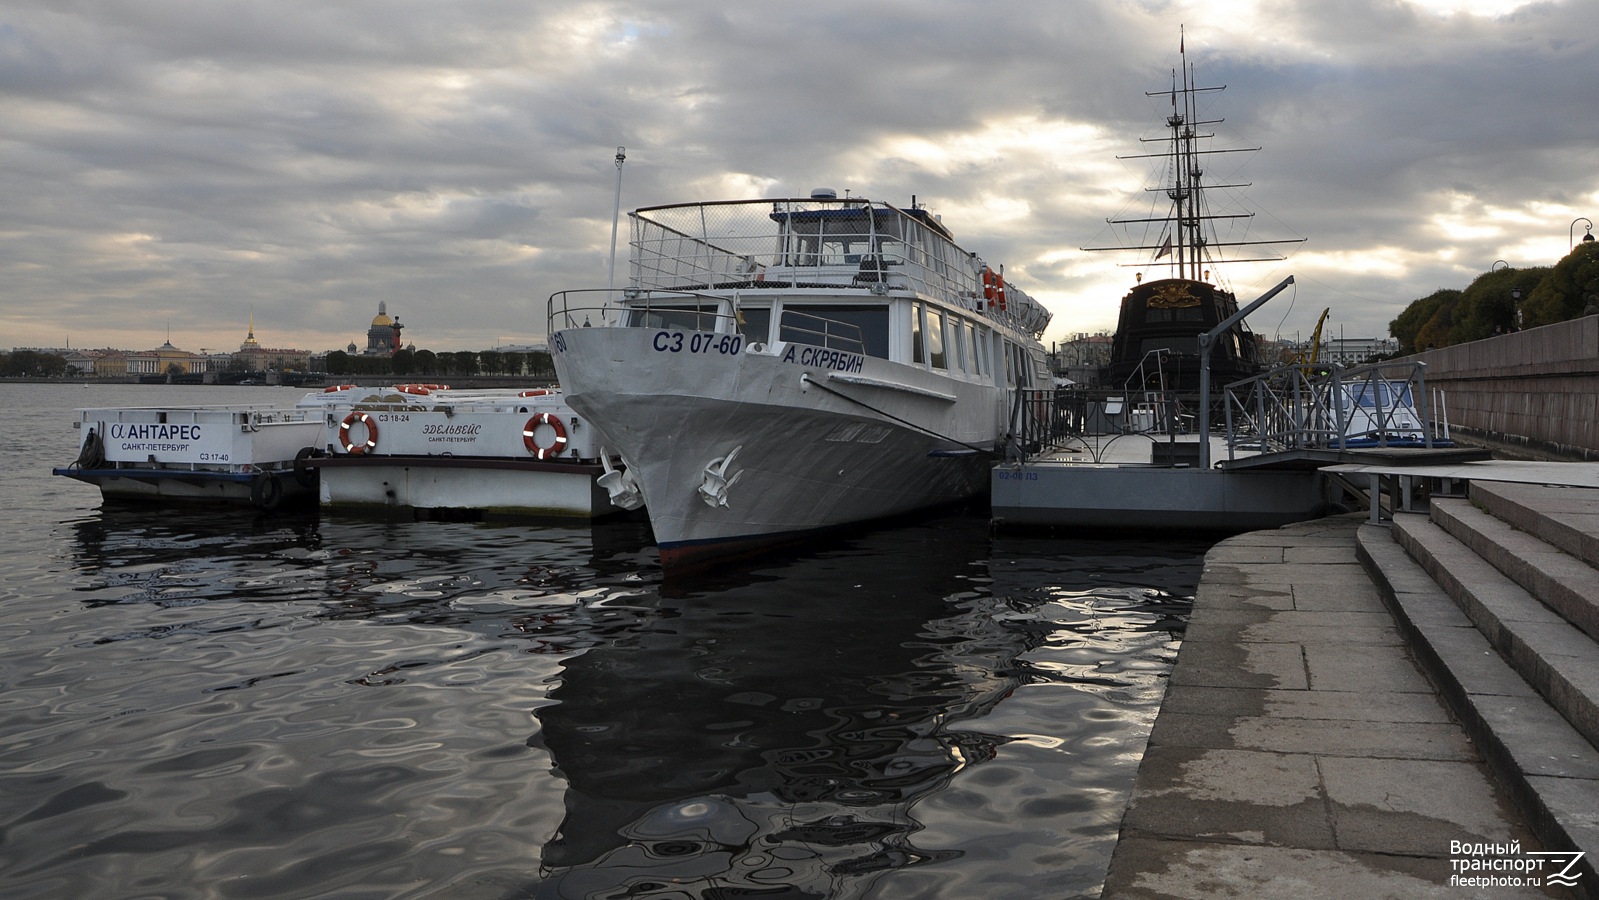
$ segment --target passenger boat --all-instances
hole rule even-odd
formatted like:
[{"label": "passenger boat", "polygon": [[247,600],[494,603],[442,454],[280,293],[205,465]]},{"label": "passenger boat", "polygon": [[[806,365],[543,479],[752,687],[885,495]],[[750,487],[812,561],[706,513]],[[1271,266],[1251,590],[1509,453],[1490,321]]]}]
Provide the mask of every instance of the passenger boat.
[{"label": "passenger boat", "polygon": [[[569,407],[558,389],[456,390],[433,384],[404,384],[381,389],[339,385],[309,396],[301,404],[322,409],[314,456],[303,464],[318,473],[320,503],[327,507],[398,507],[440,514],[451,511],[528,516],[595,518],[639,507],[638,493],[622,485],[622,472],[612,465],[593,428]],[[614,500],[606,489],[616,487]]]},{"label": "passenger boat", "polygon": [[[1173,71],[1171,88],[1148,96],[1170,96],[1170,112],[1166,119],[1167,136],[1151,140],[1165,145],[1154,152],[1120,158],[1156,160],[1164,182],[1147,190],[1167,206],[1151,210],[1147,216],[1109,219],[1111,225],[1128,226],[1139,235],[1132,245],[1085,247],[1085,251],[1132,251],[1152,254],[1132,266],[1143,269],[1164,270],[1167,277],[1146,280],[1140,271],[1132,288],[1122,298],[1109,364],[1101,378],[1102,386],[1117,391],[1165,390],[1191,402],[1197,398],[1200,376],[1200,337],[1239,312],[1236,295],[1220,283],[1219,266],[1231,263],[1283,260],[1272,246],[1301,242],[1303,238],[1255,238],[1247,231],[1253,211],[1213,212],[1206,192],[1247,186],[1206,180],[1207,161],[1216,155],[1251,151],[1259,148],[1219,148],[1209,145],[1214,135],[1202,129],[1225,120],[1202,117],[1199,97],[1225,88],[1198,85],[1180,42],[1180,68]],[[1258,374],[1265,368],[1254,335],[1241,318],[1214,341],[1209,362],[1213,383],[1219,385]]]},{"label": "passenger boat", "polygon": [[834,528],[967,499],[986,491],[989,469],[1032,411],[1022,403],[1022,390],[1050,383],[1041,337],[1051,313],[978,256],[959,247],[942,221],[914,202],[904,208],[822,189],[807,198],[704,202],[642,208],[631,213],[630,285],[623,291],[567,291],[551,296],[551,352],[569,404],[592,422],[619,453],[645,502],[664,566],[673,568],[746,553]]},{"label": "passenger boat", "polygon": [[53,469],[53,473],[98,486],[103,498],[247,503],[266,510],[293,499],[314,499],[313,484],[295,476],[295,458],[316,444],[323,425],[320,410],[250,405],[204,407],[92,408],[78,409],[79,457],[70,465]]},{"label": "passenger boat", "polygon": [[454,390],[438,384],[401,384],[378,388],[339,385],[305,395],[294,407],[244,406],[80,409],[79,459],[53,473],[97,485],[106,499],[234,502],[271,510],[285,502],[304,500],[332,508],[406,508],[437,515],[482,514],[593,518],[637,508],[643,502],[597,441],[597,433],[564,402],[558,389]]}]

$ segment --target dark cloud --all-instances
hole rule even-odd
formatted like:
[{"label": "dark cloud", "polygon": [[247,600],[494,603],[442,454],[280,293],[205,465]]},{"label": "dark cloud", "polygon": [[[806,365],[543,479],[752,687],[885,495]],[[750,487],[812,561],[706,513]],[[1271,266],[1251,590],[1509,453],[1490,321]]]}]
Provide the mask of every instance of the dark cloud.
[{"label": "dark cloud", "polygon": [[1258,211],[1248,234],[1310,238],[1286,263],[1245,266],[1231,278],[1242,295],[1293,274],[1300,279],[1282,328],[1307,328],[1325,305],[1348,334],[1378,334],[1406,303],[1441,286],[1463,286],[1498,258],[1521,266],[1553,263],[1572,216],[1599,213],[1590,81],[1599,14],[1591,0],[1531,4],[1504,15],[1444,15],[1401,1],[1262,0],[1249,4],[977,2],[771,3],[373,0],[338,4],[228,0],[12,1],[0,15],[1,344],[155,345],[166,336],[191,349],[236,345],[251,313],[265,342],[328,350],[359,336],[380,300],[401,316],[420,345],[449,350],[542,338],[544,298],[554,291],[606,283],[617,145],[627,146],[624,206],[795,193],[823,185],[905,203],[913,195],[941,213],[967,246],[998,262],[1057,311],[1054,334],[1109,328],[1130,272],[1113,256],[1076,250],[1107,238],[1105,219],[1145,201],[1146,166],[1117,159],[1159,134],[1165,99],[1145,96],[1170,84],[1180,25],[1200,80],[1228,86],[1214,101],[1218,143],[1263,148],[1214,165],[1214,177],[1251,184],[1214,202]]}]

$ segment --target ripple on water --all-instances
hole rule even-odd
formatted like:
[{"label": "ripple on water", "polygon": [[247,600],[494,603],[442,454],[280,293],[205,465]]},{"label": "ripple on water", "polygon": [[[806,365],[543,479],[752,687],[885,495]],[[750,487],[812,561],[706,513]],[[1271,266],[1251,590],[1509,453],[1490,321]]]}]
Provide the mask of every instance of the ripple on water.
[{"label": "ripple on water", "polygon": [[56,503],[41,526],[15,533],[0,569],[0,734],[0,878],[14,897],[602,896],[685,878],[732,893],[798,889],[816,896],[1009,897],[1092,895],[1097,889],[1198,577],[1204,544],[1147,545],[992,537],[983,518],[954,515],[876,531],[672,586],[663,585],[644,529],[631,523],[593,529],[105,508],[79,501]]}]

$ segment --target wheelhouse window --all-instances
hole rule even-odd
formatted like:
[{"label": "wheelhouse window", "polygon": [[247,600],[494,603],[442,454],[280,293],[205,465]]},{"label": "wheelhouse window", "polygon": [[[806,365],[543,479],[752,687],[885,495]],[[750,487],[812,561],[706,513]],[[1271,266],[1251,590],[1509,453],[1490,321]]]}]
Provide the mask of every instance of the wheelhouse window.
[{"label": "wheelhouse window", "polygon": [[859,264],[862,256],[872,254],[875,232],[872,212],[867,206],[774,212],[771,217],[783,225],[783,253],[779,264],[789,266],[827,266]]}]

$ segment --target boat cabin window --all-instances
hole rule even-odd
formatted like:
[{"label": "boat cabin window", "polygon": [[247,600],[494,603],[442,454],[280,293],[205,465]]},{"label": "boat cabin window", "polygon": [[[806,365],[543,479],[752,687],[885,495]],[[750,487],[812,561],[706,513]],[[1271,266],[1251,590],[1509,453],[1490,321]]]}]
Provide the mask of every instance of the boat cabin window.
[{"label": "boat cabin window", "polygon": [[784,305],[779,323],[778,340],[826,347],[885,359],[889,358],[889,322],[888,307],[879,305],[822,304],[813,305]]},{"label": "boat cabin window", "polygon": [[923,310],[922,304],[918,303],[913,306],[911,312],[912,348],[912,363],[919,365],[926,365],[926,349],[923,335],[924,331],[922,318]]},{"label": "boat cabin window", "polygon": [[707,304],[703,306],[654,306],[630,309],[629,326],[636,327],[711,332],[716,331],[718,320],[716,304]]},{"label": "boat cabin window", "polygon": [[983,364],[981,348],[975,324],[967,321],[965,327],[966,336],[965,341],[970,350],[971,373],[981,375],[987,375],[987,367]]},{"label": "boat cabin window", "polygon": [[744,335],[747,342],[765,342],[769,340],[771,312],[769,307],[754,307],[744,306],[739,308],[736,318],[738,333]]},{"label": "boat cabin window", "polygon": [[969,371],[968,359],[970,355],[968,342],[966,338],[966,330],[961,321],[952,315],[949,320],[949,338],[948,343],[952,369],[957,369],[961,371]]},{"label": "boat cabin window", "polygon": [[1350,386],[1347,390],[1355,406],[1371,409],[1379,408],[1406,407],[1412,405],[1411,393],[1408,385],[1383,382],[1362,382]]},{"label": "boat cabin window", "polygon": [[1145,323],[1157,323],[1187,321],[1204,321],[1204,308],[1198,305],[1185,307],[1171,308],[1146,307],[1144,318]]},{"label": "boat cabin window", "polygon": [[944,330],[944,314],[936,308],[926,308],[928,354],[931,367],[935,369],[948,369],[948,362],[945,349]]}]

